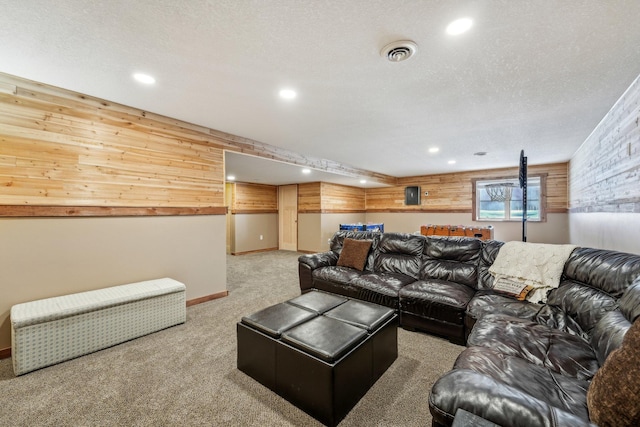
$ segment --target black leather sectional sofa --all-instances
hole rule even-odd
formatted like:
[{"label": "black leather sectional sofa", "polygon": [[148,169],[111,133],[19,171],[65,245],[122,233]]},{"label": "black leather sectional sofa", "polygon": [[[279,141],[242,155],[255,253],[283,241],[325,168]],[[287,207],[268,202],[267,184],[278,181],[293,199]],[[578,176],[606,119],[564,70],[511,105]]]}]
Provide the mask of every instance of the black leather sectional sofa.
[{"label": "black leather sectional sofa", "polygon": [[[435,383],[428,399],[434,427],[452,425],[456,411],[461,408],[502,426],[575,426],[592,425],[586,395],[592,379],[611,353],[621,345],[624,336],[640,313],[640,256],[613,251],[579,247],[573,250],[565,264],[560,286],[549,293],[546,305],[517,300],[493,291],[493,277],[488,271],[504,243],[496,241],[481,241],[473,238],[424,236],[407,234],[340,231],[332,238],[329,251],[299,257],[299,272],[301,292],[317,289],[381,304],[399,310],[401,327],[436,334],[468,346],[457,359],[452,370]],[[363,271],[337,265],[345,238],[373,242]],[[629,396],[632,402],[640,400],[636,396]]]},{"label": "black leather sectional sofa", "polygon": [[[330,246],[331,250],[323,253],[304,255],[299,258],[299,272],[301,292],[317,289],[376,303],[399,310],[401,326],[407,329],[421,330],[446,337],[452,341],[461,344],[465,343],[465,315],[467,306],[477,291],[490,288],[490,274],[486,271],[498,252],[494,246],[488,246],[478,239],[459,237],[446,238],[398,233],[387,233],[340,231],[333,236]],[[372,240],[371,249],[363,271],[336,265],[345,239]]]}]

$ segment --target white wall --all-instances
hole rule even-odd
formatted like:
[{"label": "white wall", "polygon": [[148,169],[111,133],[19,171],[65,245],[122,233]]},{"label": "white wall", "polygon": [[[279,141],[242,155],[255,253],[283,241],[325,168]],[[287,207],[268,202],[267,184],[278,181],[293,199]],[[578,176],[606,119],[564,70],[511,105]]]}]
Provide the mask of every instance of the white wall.
[{"label": "white wall", "polygon": [[640,213],[608,213],[596,212],[594,213],[572,213],[570,217],[570,239],[571,243],[581,246],[615,250],[633,253],[640,254]]}]

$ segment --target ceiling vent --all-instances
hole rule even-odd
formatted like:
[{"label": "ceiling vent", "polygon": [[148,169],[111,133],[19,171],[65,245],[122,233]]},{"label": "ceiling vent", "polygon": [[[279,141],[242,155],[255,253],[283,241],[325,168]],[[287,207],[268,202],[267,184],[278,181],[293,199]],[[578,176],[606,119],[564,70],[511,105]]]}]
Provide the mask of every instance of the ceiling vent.
[{"label": "ceiling vent", "polygon": [[390,43],[381,49],[381,56],[392,62],[400,62],[410,58],[414,55],[417,49],[417,44],[411,41],[403,40]]}]

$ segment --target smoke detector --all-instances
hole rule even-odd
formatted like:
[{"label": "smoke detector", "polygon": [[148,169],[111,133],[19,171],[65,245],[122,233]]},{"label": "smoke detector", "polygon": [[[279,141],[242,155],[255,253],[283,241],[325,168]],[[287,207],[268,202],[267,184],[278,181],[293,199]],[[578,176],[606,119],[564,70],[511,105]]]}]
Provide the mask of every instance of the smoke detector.
[{"label": "smoke detector", "polygon": [[390,43],[383,47],[380,53],[382,57],[384,57],[388,60],[392,62],[400,62],[410,58],[414,55],[417,49],[417,45],[413,41],[403,40]]}]

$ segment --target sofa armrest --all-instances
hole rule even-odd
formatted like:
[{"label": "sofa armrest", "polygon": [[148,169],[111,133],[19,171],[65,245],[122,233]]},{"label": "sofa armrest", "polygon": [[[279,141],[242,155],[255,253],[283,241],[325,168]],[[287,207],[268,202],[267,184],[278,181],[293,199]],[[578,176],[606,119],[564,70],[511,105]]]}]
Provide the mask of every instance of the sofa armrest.
[{"label": "sofa armrest", "polygon": [[299,277],[301,292],[303,293],[309,290],[313,287],[313,280],[312,273],[315,269],[328,266],[336,266],[339,256],[336,252],[330,251],[325,252],[303,255],[298,258],[299,266]]},{"label": "sofa armrest", "polygon": [[590,422],[546,403],[492,378],[468,369],[458,369],[449,372],[436,381],[432,388],[429,398],[429,408],[434,420],[439,424],[448,426],[452,424],[456,409],[461,408],[499,425],[524,425],[534,427],[553,427],[557,426],[596,427]]},{"label": "sofa armrest", "polygon": [[298,258],[298,263],[306,265],[312,270],[322,267],[331,266],[337,265],[339,254],[333,251],[328,251],[326,252],[317,253],[311,254],[307,254],[303,255]]}]

